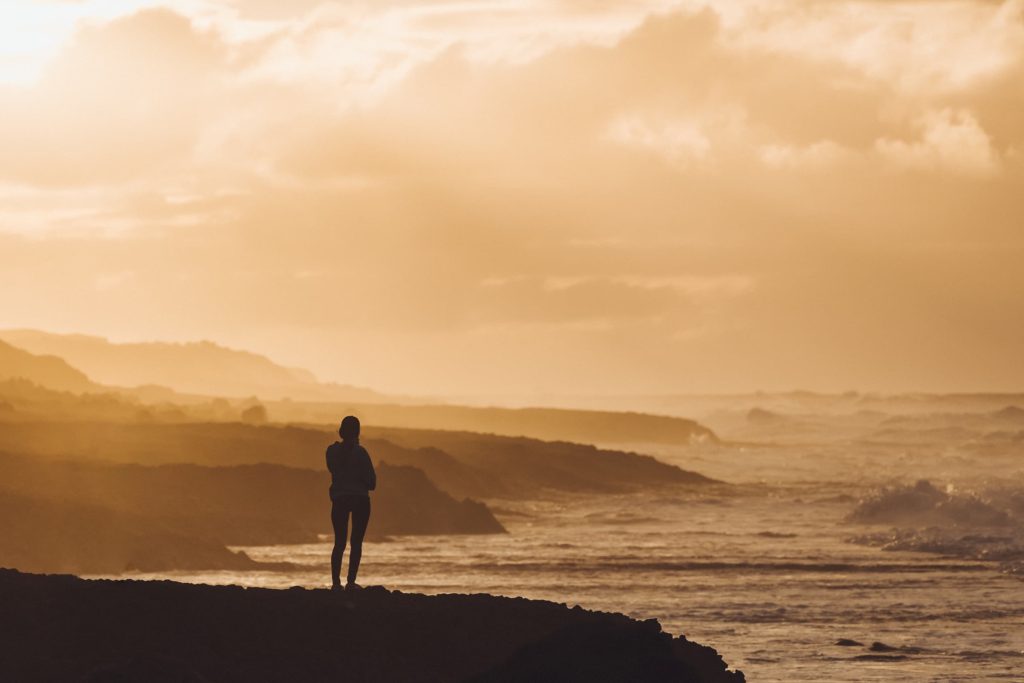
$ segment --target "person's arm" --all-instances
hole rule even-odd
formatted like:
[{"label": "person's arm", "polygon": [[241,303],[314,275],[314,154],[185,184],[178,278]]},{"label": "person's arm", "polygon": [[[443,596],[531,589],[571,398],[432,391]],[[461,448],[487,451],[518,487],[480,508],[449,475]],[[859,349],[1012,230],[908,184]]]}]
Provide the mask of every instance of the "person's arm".
[{"label": "person's arm", "polygon": [[371,458],[365,448],[363,450],[363,454],[365,458],[367,490],[372,491],[376,489],[376,475]]},{"label": "person's arm", "polygon": [[330,446],[326,449],[325,456],[326,466],[329,472],[333,474],[331,458],[331,448]]}]

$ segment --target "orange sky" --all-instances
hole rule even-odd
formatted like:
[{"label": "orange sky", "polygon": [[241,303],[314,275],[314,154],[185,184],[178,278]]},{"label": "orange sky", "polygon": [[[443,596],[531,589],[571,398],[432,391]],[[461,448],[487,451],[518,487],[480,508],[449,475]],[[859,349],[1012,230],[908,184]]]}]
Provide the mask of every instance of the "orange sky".
[{"label": "orange sky", "polygon": [[1021,390],[1024,382],[1024,32],[1024,2],[783,0],[704,2],[275,2],[268,0],[158,2],[0,2],[0,326],[95,333],[118,340],[207,338],[311,369],[325,379],[422,394],[636,393],[805,388],[823,390]]}]

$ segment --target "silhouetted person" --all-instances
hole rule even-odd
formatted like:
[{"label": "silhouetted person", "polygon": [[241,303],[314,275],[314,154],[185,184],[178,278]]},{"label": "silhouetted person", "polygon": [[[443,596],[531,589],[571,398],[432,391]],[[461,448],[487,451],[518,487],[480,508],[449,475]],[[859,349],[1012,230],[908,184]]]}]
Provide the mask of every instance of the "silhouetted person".
[{"label": "silhouetted person", "polygon": [[370,515],[370,503],[369,492],[376,488],[376,474],[368,453],[359,443],[360,421],[354,416],[346,416],[341,423],[339,433],[342,441],[331,444],[326,450],[326,464],[333,477],[330,492],[332,503],[331,517],[334,531],[334,546],[331,559],[332,589],[341,589],[340,572],[348,534],[349,514],[352,520],[351,549],[346,588],[357,588],[356,579],[362,552],[362,545]]}]

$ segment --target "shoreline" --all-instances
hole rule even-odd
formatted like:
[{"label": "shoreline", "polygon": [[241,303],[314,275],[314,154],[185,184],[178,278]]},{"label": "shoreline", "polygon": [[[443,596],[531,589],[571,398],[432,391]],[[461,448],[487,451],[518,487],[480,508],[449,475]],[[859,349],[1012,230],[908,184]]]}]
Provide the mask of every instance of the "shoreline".
[{"label": "shoreline", "polygon": [[621,614],[591,611],[552,602],[478,594],[423,595],[370,586],[354,593],[305,588],[275,589],[176,583],[172,581],[89,580],[67,575],[34,575],[3,568],[0,572],[0,597],[10,635],[0,642],[0,678],[23,681],[43,680],[310,681],[361,680],[384,681],[669,681],[711,683],[742,683],[743,673],[730,670],[716,650],[664,632],[656,620],[637,621]]}]

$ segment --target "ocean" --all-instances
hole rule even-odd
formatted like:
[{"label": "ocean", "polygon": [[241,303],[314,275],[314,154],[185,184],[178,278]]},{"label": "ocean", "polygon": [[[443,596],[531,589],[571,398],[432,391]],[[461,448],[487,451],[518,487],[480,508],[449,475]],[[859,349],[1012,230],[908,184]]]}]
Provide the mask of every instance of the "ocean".
[{"label": "ocean", "polygon": [[[490,536],[412,536],[365,544],[359,583],[425,593],[484,593],[530,597],[659,620],[667,631],[716,648],[731,667],[743,670],[750,681],[1024,681],[1024,472],[1019,448],[988,449],[983,459],[969,447],[837,440],[783,445],[709,445],[675,449],[638,444],[635,448],[728,483],[611,495],[551,494],[529,501],[488,501],[510,533]],[[288,572],[175,572],[134,577],[271,587],[327,587],[330,544],[323,543],[241,548],[257,560],[294,562],[302,569]]]}]

